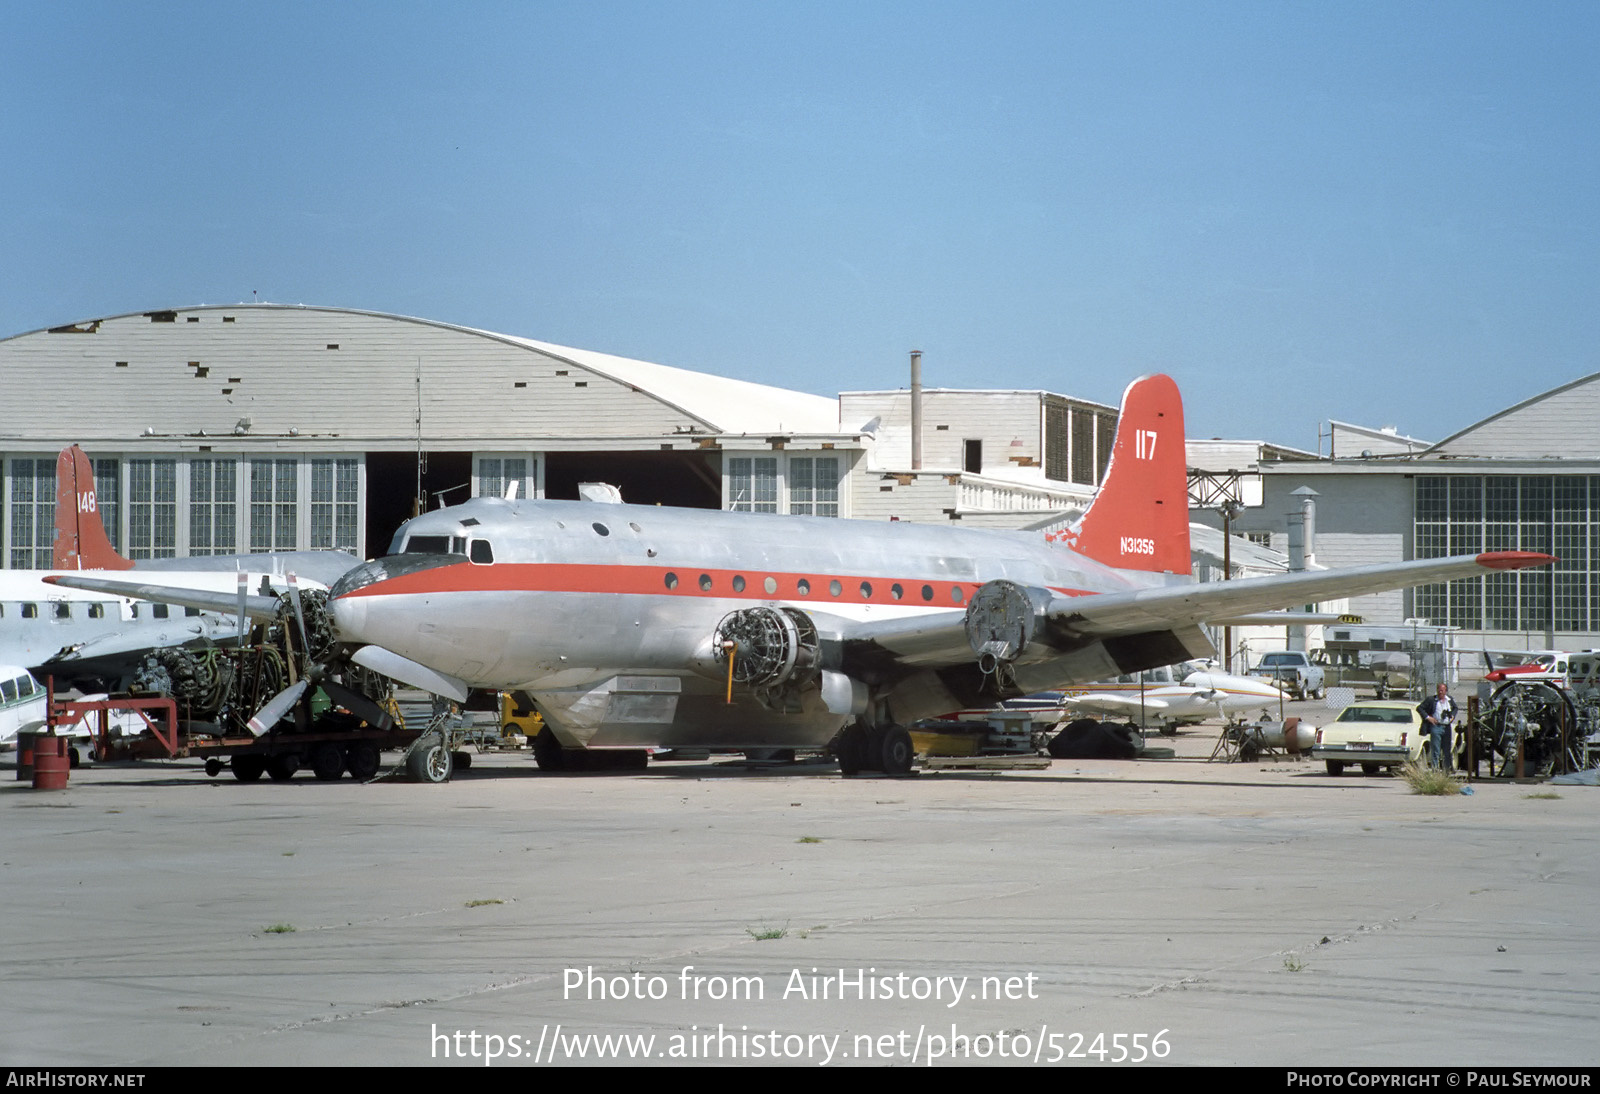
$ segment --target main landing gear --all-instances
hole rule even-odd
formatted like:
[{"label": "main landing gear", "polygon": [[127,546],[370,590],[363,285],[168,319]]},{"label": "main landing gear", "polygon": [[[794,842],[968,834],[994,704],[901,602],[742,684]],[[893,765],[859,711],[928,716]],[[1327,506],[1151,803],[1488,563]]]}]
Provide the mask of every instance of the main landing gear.
[{"label": "main landing gear", "polygon": [[851,777],[867,772],[879,772],[889,775],[903,775],[911,772],[914,756],[910,734],[905,727],[898,725],[867,727],[858,722],[853,722],[842,730],[835,742],[834,749],[842,774]]}]

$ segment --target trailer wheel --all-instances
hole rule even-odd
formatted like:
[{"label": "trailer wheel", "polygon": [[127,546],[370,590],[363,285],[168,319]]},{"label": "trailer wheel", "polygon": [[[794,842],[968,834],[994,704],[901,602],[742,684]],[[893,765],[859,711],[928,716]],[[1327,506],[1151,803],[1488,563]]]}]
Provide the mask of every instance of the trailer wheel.
[{"label": "trailer wheel", "polygon": [[240,782],[252,782],[258,780],[264,772],[266,767],[265,758],[257,754],[236,754],[230,758],[229,765],[234,777]]},{"label": "trailer wheel", "polygon": [[411,752],[407,759],[408,772],[415,781],[429,783],[443,783],[450,778],[452,767],[451,752],[436,739],[425,743]]},{"label": "trailer wheel", "polygon": [[363,782],[370,780],[377,774],[381,762],[378,748],[369,741],[361,741],[350,745],[345,755],[345,765],[353,779]]},{"label": "trailer wheel", "polygon": [[289,752],[276,755],[269,757],[266,762],[266,772],[273,781],[287,781],[293,778],[302,765],[302,756],[297,752]]},{"label": "trailer wheel", "polygon": [[331,742],[324,742],[313,747],[310,756],[310,765],[316,779],[320,781],[337,781],[343,773],[345,766],[344,758],[337,745]]},{"label": "trailer wheel", "polygon": [[221,760],[216,757],[210,757],[205,761],[204,770],[208,777],[216,778],[222,771],[224,766]]}]

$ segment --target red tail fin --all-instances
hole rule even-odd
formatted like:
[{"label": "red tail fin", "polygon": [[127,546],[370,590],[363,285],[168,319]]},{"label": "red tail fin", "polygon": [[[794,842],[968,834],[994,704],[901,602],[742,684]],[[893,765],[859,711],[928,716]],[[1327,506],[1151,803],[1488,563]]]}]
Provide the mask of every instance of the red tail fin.
[{"label": "red tail fin", "polygon": [[1053,536],[1089,558],[1116,568],[1185,574],[1191,571],[1185,438],[1181,397],[1173,379],[1160,374],[1136,379],[1124,393],[1113,452],[1098,495],[1088,511],[1070,528]]},{"label": "red tail fin", "polygon": [[53,551],[52,568],[59,570],[99,569],[116,570],[132,569],[134,563],[118,554],[110,543],[99,515],[92,465],[82,449],[74,444],[60,453],[57,466],[56,533]]}]

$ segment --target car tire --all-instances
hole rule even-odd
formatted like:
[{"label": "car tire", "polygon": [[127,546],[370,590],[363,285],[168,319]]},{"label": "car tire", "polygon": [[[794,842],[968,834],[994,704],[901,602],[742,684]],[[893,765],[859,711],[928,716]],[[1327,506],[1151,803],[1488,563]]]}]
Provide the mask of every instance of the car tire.
[{"label": "car tire", "polygon": [[1343,762],[1332,760],[1325,760],[1326,773],[1331,777],[1338,777],[1342,775],[1345,765]]}]

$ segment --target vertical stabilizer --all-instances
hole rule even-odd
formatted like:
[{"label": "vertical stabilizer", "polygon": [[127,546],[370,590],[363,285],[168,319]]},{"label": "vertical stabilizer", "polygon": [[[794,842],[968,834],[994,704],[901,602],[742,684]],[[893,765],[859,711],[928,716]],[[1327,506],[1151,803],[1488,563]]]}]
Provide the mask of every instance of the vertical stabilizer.
[{"label": "vertical stabilizer", "polygon": [[1160,374],[1136,379],[1124,393],[1112,455],[1097,496],[1088,511],[1072,526],[1049,537],[1100,563],[1122,569],[1187,574],[1191,572],[1185,439],[1181,396],[1173,379]]},{"label": "vertical stabilizer", "polygon": [[75,445],[60,451],[57,464],[56,529],[51,568],[58,570],[102,569],[107,570],[124,570],[133,568],[133,562],[120,556],[111,545],[100,518],[92,465],[81,448]]}]

